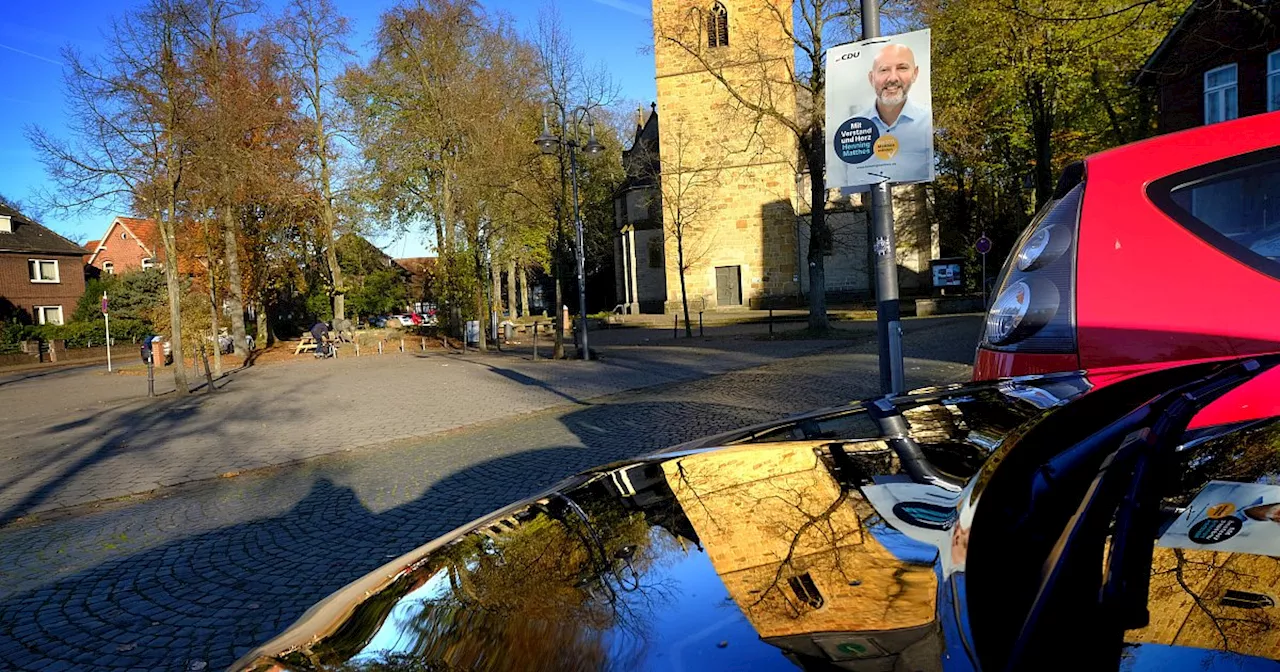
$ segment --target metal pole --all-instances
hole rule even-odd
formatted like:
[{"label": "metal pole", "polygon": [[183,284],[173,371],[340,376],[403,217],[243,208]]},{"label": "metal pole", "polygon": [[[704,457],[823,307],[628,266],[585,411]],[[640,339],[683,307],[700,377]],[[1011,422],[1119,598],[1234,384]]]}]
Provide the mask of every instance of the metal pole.
[{"label": "metal pole", "polygon": [[538,329],[539,323],[535,320],[533,323],[533,361],[538,361]]},{"label": "metal pole", "polygon": [[704,338],[703,327],[703,311],[699,311],[699,336]]},{"label": "metal pole", "polygon": [[[877,333],[878,337],[881,391],[885,393],[902,393],[905,388],[902,355],[899,296],[896,262],[896,239],[893,220],[891,187],[887,181],[871,186],[870,194],[873,238],[876,263]],[[863,40],[880,37],[880,25],[878,0],[861,0]]]},{"label": "metal pole", "polygon": [[102,321],[105,321],[106,337],[106,372],[111,372],[111,316],[106,305],[106,292],[102,292]]},{"label": "metal pole", "polygon": [[678,334],[679,318],[678,313],[673,316],[673,338],[678,338]]},{"label": "metal pole", "polygon": [[576,253],[580,330],[580,359],[590,359],[587,330],[587,320],[585,296],[584,249],[584,237],[583,224],[579,210],[578,181],[576,158],[576,142],[569,144],[570,163],[572,180],[573,199],[577,249]]},{"label": "metal pole", "polygon": [[986,253],[982,253],[982,289],[983,305],[984,311],[987,307],[987,264],[986,266],[987,257]]},{"label": "metal pole", "polygon": [[111,345],[111,341],[109,325],[109,314],[104,313],[106,340],[106,348],[108,372],[112,372]]},{"label": "metal pole", "polygon": [[155,397],[154,388],[154,351],[151,357],[147,359],[148,387],[148,397]]}]

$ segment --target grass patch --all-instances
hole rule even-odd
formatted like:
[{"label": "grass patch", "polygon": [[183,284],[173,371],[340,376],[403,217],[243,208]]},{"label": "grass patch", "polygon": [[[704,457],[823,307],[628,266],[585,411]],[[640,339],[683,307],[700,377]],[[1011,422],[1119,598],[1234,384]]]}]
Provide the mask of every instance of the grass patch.
[{"label": "grass patch", "polygon": [[861,332],[833,327],[817,330],[808,327],[801,329],[779,330],[771,334],[761,334],[756,336],[754,340],[773,341],[818,340],[851,340],[859,337]]}]

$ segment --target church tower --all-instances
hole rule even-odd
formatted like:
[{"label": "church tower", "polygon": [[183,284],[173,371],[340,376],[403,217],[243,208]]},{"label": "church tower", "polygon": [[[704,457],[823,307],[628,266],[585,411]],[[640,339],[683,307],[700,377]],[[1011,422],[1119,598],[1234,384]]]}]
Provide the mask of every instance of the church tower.
[{"label": "church tower", "polygon": [[679,310],[681,295],[680,254],[683,250],[686,286],[691,308],[758,304],[767,297],[794,297],[800,294],[796,210],[797,141],[794,135],[775,115],[795,116],[795,88],[789,83],[794,67],[793,46],[785,35],[791,30],[792,0],[653,0],[658,117],[663,121],[660,143],[662,212],[668,313]]}]

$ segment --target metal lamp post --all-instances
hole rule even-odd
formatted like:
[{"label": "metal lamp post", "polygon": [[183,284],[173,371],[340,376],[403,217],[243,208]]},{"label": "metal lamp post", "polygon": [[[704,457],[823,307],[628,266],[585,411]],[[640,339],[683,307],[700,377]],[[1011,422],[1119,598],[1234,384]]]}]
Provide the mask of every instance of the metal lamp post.
[{"label": "metal lamp post", "polygon": [[[545,107],[543,115],[544,129],[534,142],[545,155],[554,155],[560,147],[567,148],[569,155],[576,239],[576,263],[579,305],[580,359],[590,359],[590,352],[588,342],[585,290],[585,251],[584,228],[579,209],[577,157],[577,150],[580,148],[590,155],[598,154],[604,150],[604,146],[597,140],[594,131],[594,123],[587,108],[583,106],[576,107],[566,115],[564,109],[557,102],[551,101],[560,113],[561,135],[558,137],[550,133]],[[589,138],[585,145],[580,145],[577,139],[579,124],[585,118],[589,128]],[[569,116],[574,120],[574,138],[569,138],[566,127]]]}]

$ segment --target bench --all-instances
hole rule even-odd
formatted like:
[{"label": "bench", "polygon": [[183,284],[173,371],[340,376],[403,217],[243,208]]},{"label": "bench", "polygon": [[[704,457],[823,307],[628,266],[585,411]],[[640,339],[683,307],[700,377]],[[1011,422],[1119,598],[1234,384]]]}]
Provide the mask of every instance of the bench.
[{"label": "bench", "polygon": [[310,351],[314,352],[317,344],[314,339],[310,334],[306,334],[301,339],[295,350],[295,355]]}]

